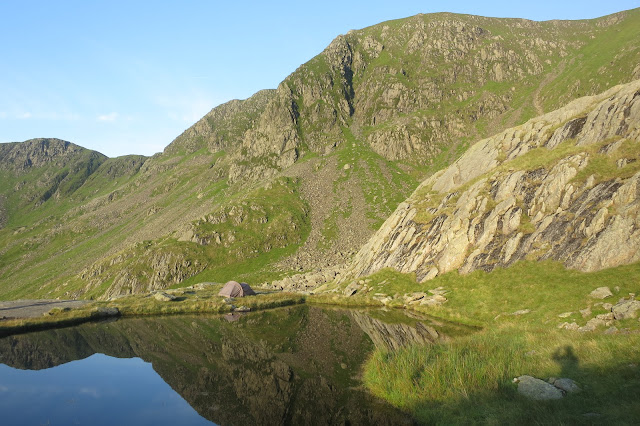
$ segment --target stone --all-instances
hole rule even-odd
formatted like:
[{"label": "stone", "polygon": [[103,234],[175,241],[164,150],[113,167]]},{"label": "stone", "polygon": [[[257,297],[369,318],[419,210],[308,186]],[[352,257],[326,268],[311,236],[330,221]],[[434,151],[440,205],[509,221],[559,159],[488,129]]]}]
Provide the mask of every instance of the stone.
[{"label": "stone", "polygon": [[567,393],[573,393],[580,392],[581,388],[571,379],[567,378],[560,378],[554,380],[552,384],[556,387]]},{"label": "stone", "polygon": [[202,290],[213,285],[215,285],[215,283],[211,282],[203,282],[201,283],[195,284],[194,287],[197,290]]},{"label": "stone", "polygon": [[605,314],[600,314],[595,317],[598,319],[600,319],[606,321],[610,321],[615,319],[614,316],[613,312],[609,312]]},{"label": "stone", "polygon": [[614,304],[608,303],[603,303],[602,306],[603,309],[610,311],[612,309],[613,305]]},{"label": "stone", "polygon": [[619,331],[617,327],[613,326],[612,326],[605,330],[606,331],[602,334],[610,335],[608,334],[615,334]]},{"label": "stone", "polygon": [[409,303],[420,300],[426,297],[427,295],[426,293],[422,292],[415,292],[410,294],[406,294],[404,297],[405,303]]},{"label": "stone", "polygon": [[441,295],[436,294],[428,297],[426,297],[420,300],[420,306],[439,306],[446,302],[447,298]]},{"label": "stone", "polygon": [[164,302],[173,301],[176,299],[176,296],[169,294],[165,292],[156,292],[153,296],[156,300]]},{"label": "stone", "polygon": [[591,292],[589,295],[590,297],[598,299],[605,299],[605,298],[613,296],[613,294],[609,288],[610,287],[599,287]]},{"label": "stone", "polygon": [[590,307],[588,307],[579,311],[583,318],[585,318],[591,315],[592,312]]},{"label": "stone", "polygon": [[431,267],[425,276],[420,282],[424,282],[430,280],[434,278],[438,275],[439,271],[438,268],[434,267]]},{"label": "stone", "polygon": [[601,319],[595,318],[593,318],[589,320],[585,326],[578,328],[578,331],[583,332],[588,332],[595,331],[598,327],[606,325],[605,321]]},{"label": "stone", "polygon": [[393,298],[388,296],[386,297],[382,297],[384,298],[376,299],[379,300],[385,306],[389,304],[393,301]]},{"label": "stone", "polygon": [[524,315],[529,313],[532,312],[528,309],[524,309],[516,311],[512,313],[511,314],[511,315],[516,316]]},{"label": "stone", "polygon": [[632,318],[637,318],[637,311],[640,310],[640,301],[634,300],[633,299],[629,300],[625,299],[612,307],[612,312],[615,319],[618,320]]},{"label": "stone", "polygon": [[244,306],[240,306],[233,309],[234,312],[249,312],[252,310],[248,307]]},{"label": "stone", "polygon": [[348,170],[351,169],[351,165],[348,163],[344,165],[343,168],[344,170]]},{"label": "stone", "polygon": [[349,297],[350,297],[354,295],[361,289],[362,285],[352,282],[347,286],[343,292],[344,296]]},{"label": "stone", "polygon": [[111,317],[120,316],[121,313],[117,307],[98,307],[91,316],[100,317]]},{"label": "stone", "polygon": [[558,328],[570,330],[575,331],[579,329],[580,328],[578,324],[575,322],[570,323],[566,322],[564,322],[558,326]]},{"label": "stone", "polygon": [[557,316],[560,318],[567,318],[573,314],[573,312],[564,312],[566,313],[562,313]]},{"label": "stone", "polygon": [[553,385],[541,380],[527,375],[517,377],[518,384],[517,391],[522,395],[529,399],[540,401],[563,399],[563,394],[561,390]]},{"label": "stone", "polygon": [[444,296],[444,295],[449,292],[443,287],[439,287],[437,288],[428,290],[429,292],[430,293],[434,295],[440,295]]}]

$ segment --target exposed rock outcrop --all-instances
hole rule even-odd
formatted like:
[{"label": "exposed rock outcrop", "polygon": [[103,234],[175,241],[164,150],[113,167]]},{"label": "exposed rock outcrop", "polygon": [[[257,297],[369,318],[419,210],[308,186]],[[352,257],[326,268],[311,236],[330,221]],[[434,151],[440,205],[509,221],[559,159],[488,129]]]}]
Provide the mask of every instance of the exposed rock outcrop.
[{"label": "exposed rock outcrop", "polygon": [[579,99],[562,108],[475,144],[453,165],[423,182],[413,195],[401,205],[357,255],[350,272],[358,276],[367,275],[388,266],[406,273],[415,272],[418,280],[424,280],[452,270],[467,273],[477,269],[489,270],[509,265],[521,259],[552,259],[563,262],[567,267],[585,271],[592,271],[640,260],[640,169],[632,162],[621,169],[616,166],[618,158],[637,155],[640,138],[640,80],[626,85],[618,86],[600,95]]}]

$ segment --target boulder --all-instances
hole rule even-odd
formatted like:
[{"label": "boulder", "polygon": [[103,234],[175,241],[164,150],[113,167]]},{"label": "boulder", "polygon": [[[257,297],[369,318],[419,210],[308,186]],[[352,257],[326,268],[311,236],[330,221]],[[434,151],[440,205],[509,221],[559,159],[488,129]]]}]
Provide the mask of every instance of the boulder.
[{"label": "boulder", "polygon": [[517,377],[518,388],[517,389],[519,393],[529,399],[541,401],[562,399],[563,395],[561,390],[553,385],[541,380],[527,375]]},{"label": "boulder", "polygon": [[197,290],[202,290],[208,287],[215,285],[217,283],[209,282],[200,282],[202,283],[195,284],[193,287]]},{"label": "boulder", "polygon": [[606,325],[605,321],[601,319],[597,318],[592,318],[587,322],[585,326],[578,328],[578,331],[582,332],[586,332],[595,331],[599,326],[603,326]]},{"label": "boulder", "polygon": [[448,299],[441,295],[438,294],[427,297],[426,297],[420,300],[420,306],[439,306],[446,302]]},{"label": "boulder", "polygon": [[415,293],[405,294],[404,299],[405,303],[408,303],[420,300],[426,297],[427,295],[426,293],[422,292],[413,292]]},{"label": "boulder", "polygon": [[170,301],[172,301],[176,299],[176,296],[169,294],[165,292],[156,292],[153,297],[156,299],[156,300],[165,302]]},{"label": "boulder", "polygon": [[343,293],[345,297],[350,297],[356,294],[358,290],[362,289],[362,285],[352,282],[345,289]]},{"label": "boulder", "polygon": [[434,295],[439,295],[444,296],[448,291],[443,287],[439,287],[437,288],[428,290],[429,292],[430,293]]},{"label": "boulder", "polygon": [[574,331],[579,329],[580,328],[578,324],[575,322],[570,323],[568,322],[564,322],[558,326],[558,328],[570,330],[572,330]]},{"label": "boulder", "polygon": [[613,294],[609,288],[610,287],[599,287],[591,292],[589,295],[590,297],[598,299],[605,299],[605,298],[613,296]]},{"label": "boulder", "polygon": [[596,315],[596,318],[599,319],[606,321],[611,321],[615,319],[614,316],[613,312],[606,312],[608,313]]},{"label": "boulder", "polygon": [[118,308],[116,307],[98,307],[94,312],[92,316],[97,317],[103,318],[119,316],[120,312]]},{"label": "boulder", "polygon": [[588,307],[579,311],[583,318],[585,318],[591,315],[592,312],[590,307]]},{"label": "boulder", "polygon": [[613,316],[617,320],[625,319],[630,318],[636,318],[638,309],[640,311],[640,301],[632,299],[630,300],[623,300],[618,303],[612,307]]},{"label": "boulder", "polygon": [[558,388],[567,393],[572,393],[581,391],[580,387],[571,379],[567,378],[560,378],[553,381],[553,385]]}]

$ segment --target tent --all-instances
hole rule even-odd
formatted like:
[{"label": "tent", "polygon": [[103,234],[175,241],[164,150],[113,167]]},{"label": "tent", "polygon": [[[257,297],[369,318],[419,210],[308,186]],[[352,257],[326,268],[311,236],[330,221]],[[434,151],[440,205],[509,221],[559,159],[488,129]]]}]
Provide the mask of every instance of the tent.
[{"label": "tent", "polygon": [[252,295],[256,294],[252,288],[246,283],[239,283],[235,281],[229,281],[223,287],[218,294],[219,296],[230,297],[243,297]]}]

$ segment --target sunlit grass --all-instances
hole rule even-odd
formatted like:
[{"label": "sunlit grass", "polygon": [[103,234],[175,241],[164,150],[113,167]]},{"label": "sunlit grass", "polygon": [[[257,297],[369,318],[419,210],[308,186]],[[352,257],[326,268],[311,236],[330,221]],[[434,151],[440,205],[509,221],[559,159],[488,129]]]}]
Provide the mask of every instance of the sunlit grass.
[{"label": "sunlit grass", "polygon": [[298,304],[305,303],[305,296],[288,293],[271,293],[229,300],[217,295],[221,286],[213,286],[208,289],[181,294],[173,301],[158,301],[151,295],[137,295],[125,297],[109,302],[93,302],[82,307],[68,310],[53,309],[44,316],[34,318],[18,319],[9,319],[0,321],[0,336],[15,334],[44,329],[71,326],[90,321],[104,319],[104,315],[100,312],[101,308],[118,308],[119,316],[126,317],[173,315],[188,314],[217,314],[231,312],[234,308],[243,306],[253,311],[263,310]]},{"label": "sunlit grass", "polygon": [[[602,335],[569,333],[558,330],[547,330],[508,326],[488,330],[433,346],[413,346],[394,352],[376,351],[365,366],[364,382],[373,393],[399,408],[412,413],[419,422],[427,424],[466,424],[478,422],[492,424],[555,424],[588,422],[584,414],[596,412],[600,419],[620,424],[633,424],[640,413],[640,400],[636,397],[640,391],[640,355],[637,349],[640,345],[640,335]],[[550,377],[568,377],[579,383],[583,392],[569,395],[562,400],[548,403],[532,402],[519,395],[512,379],[521,375],[529,375],[546,380]]]}]

